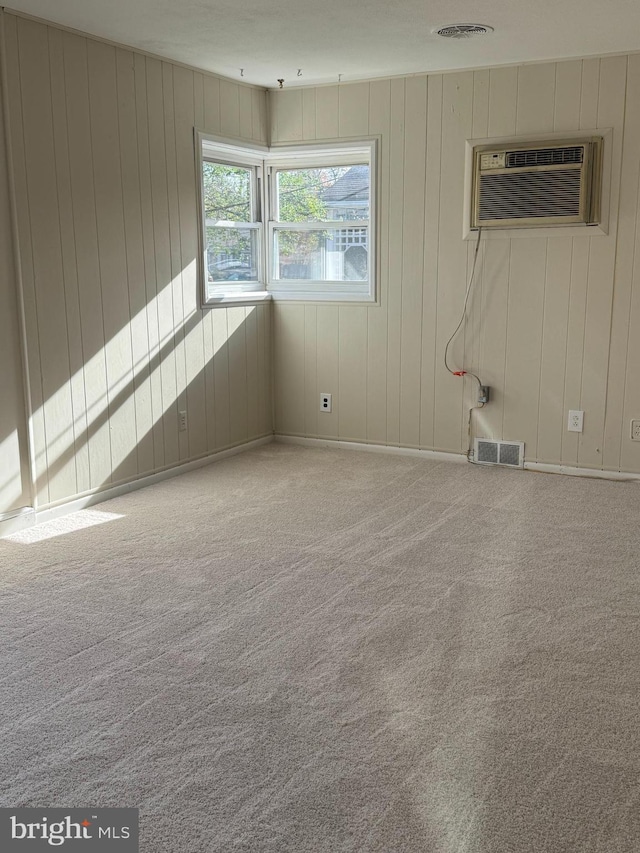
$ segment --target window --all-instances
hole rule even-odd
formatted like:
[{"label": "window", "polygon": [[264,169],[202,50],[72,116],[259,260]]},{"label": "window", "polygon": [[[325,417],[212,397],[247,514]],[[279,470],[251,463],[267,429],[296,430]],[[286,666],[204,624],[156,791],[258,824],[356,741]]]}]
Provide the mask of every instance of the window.
[{"label": "window", "polygon": [[[374,208],[375,142],[367,143],[252,150],[197,134],[201,181],[202,249],[201,262],[205,304],[253,301],[263,298],[344,301],[371,301],[375,300],[374,275],[375,264],[373,214]],[[264,234],[261,211],[269,211],[268,231]]]},{"label": "window", "polygon": [[268,296],[264,290],[264,239],[262,226],[264,155],[263,150],[247,151],[231,144],[217,142],[197,133],[200,170],[201,248],[200,276],[203,283],[203,304],[211,304],[253,301]]}]

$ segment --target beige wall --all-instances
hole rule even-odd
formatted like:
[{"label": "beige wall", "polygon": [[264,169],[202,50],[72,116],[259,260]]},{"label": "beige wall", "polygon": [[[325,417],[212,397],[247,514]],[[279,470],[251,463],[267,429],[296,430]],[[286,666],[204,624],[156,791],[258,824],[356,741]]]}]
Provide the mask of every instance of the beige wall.
[{"label": "beige wall", "polygon": [[18,312],[11,211],[9,192],[2,96],[0,87],[0,516],[30,504],[30,499],[23,378],[19,331],[20,327]]},{"label": "beige wall", "polygon": [[[493,400],[476,420],[476,434],[525,440],[527,460],[640,472],[640,444],[629,440],[629,420],[640,415],[640,388],[634,368],[640,361],[640,267],[635,263],[640,171],[640,56],[629,56],[271,92],[269,128],[265,92],[4,12],[9,111],[32,398],[37,501],[40,508],[199,457],[271,432],[271,340],[274,335],[276,428],[279,432],[458,452],[466,448],[466,416],[472,388],[448,376],[442,365],[442,347],[458,319],[474,246],[461,240],[464,143],[469,138],[566,132],[582,128],[612,128],[612,228],[608,236],[559,236],[490,240],[482,246],[470,322],[454,353],[493,387]],[[271,306],[199,310],[196,283],[197,224],[192,126],[214,133],[264,143],[379,135],[381,168],[380,306],[278,304]],[[1,513],[29,502],[17,311],[6,191],[1,193],[0,345],[3,363],[0,416]],[[567,409],[585,409],[585,430],[582,436],[565,431]],[[319,392],[334,394],[334,413],[319,413]],[[188,412],[188,431],[178,432],[178,411]]]},{"label": "beige wall", "polygon": [[[10,121],[33,409],[34,453],[39,507],[49,505],[196,458],[271,432],[270,306],[199,310],[196,281],[197,228],[193,127],[241,139],[266,142],[266,93],[8,13],[4,14]],[[188,431],[178,431],[178,411],[188,412]]]},{"label": "beige wall", "polygon": [[[381,138],[381,307],[278,304],[274,310],[276,430],[281,433],[459,452],[466,449],[466,418],[473,388],[450,376],[443,367],[443,347],[459,318],[474,246],[462,241],[464,140],[612,127],[611,230],[609,236],[559,236],[488,240],[482,247],[470,321],[454,352],[459,365],[465,349],[465,366],[476,370],[493,391],[493,400],[477,417],[475,434],[526,442],[527,460],[640,472],[640,443],[629,441],[630,418],[640,416],[640,267],[636,262],[640,161],[640,56],[636,55],[439,75],[419,76],[271,93],[272,141],[329,140],[374,134]],[[585,410],[584,434],[566,432],[567,410]],[[319,413],[318,394],[334,394],[333,414]]]}]

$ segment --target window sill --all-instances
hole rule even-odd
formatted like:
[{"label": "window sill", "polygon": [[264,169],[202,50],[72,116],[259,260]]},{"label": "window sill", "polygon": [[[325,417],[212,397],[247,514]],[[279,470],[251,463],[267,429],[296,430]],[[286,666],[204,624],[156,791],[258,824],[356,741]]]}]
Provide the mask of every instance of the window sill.
[{"label": "window sill", "polygon": [[243,293],[221,293],[218,295],[210,296],[202,306],[204,308],[227,307],[258,304],[272,299],[271,293],[264,291],[248,291]]}]

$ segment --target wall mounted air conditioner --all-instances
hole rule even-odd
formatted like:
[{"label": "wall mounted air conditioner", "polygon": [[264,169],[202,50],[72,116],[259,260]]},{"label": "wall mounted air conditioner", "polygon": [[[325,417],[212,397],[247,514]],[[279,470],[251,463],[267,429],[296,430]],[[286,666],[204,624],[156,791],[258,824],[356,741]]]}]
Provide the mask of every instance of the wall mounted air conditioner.
[{"label": "wall mounted air conditioner", "polygon": [[600,223],[600,210],[602,171],[602,137],[591,137],[573,140],[536,143],[532,142],[498,146],[476,146],[473,150],[473,170],[471,220],[471,228],[507,228],[581,224],[594,225]]}]

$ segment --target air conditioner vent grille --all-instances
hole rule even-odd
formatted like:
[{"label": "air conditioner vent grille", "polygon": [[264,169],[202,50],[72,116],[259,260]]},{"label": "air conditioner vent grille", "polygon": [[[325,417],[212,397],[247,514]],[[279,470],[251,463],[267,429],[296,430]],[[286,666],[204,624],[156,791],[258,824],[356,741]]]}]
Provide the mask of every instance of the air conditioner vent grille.
[{"label": "air conditioner vent grille", "polygon": [[480,174],[480,202],[478,208],[478,220],[481,225],[483,221],[531,218],[562,217],[580,217],[581,185],[581,171],[577,169],[558,169],[551,171],[525,171],[518,173],[492,172]]},{"label": "air conditioner vent grille", "polygon": [[476,438],[474,445],[474,454],[473,461],[478,464],[495,465],[524,468],[524,442],[504,441],[480,438]]},{"label": "air conditioner vent grille", "polygon": [[582,164],[584,157],[584,148],[580,146],[563,147],[527,150],[507,151],[505,164],[506,168],[574,164]]},{"label": "air conditioner vent grille", "polygon": [[520,446],[516,444],[500,443],[499,450],[499,463],[502,465],[508,465],[518,467],[520,466]]}]

